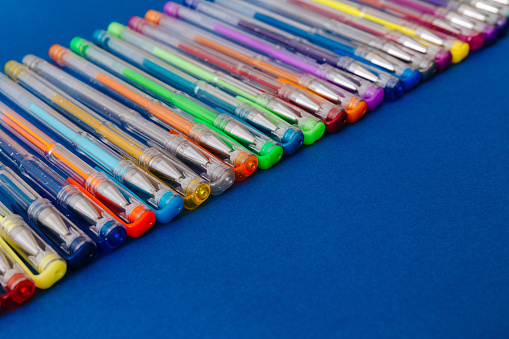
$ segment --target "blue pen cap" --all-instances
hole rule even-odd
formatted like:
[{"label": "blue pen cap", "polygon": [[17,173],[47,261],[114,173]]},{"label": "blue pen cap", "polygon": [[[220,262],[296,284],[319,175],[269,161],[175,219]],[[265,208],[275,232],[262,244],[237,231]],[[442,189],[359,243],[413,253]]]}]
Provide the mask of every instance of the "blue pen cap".
[{"label": "blue pen cap", "polygon": [[397,78],[395,77],[394,77],[389,80],[384,88],[385,94],[385,98],[389,101],[395,101],[399,99],[403,95],[405,90],[404,89],[403,82]]},{"label": "blue pen cap", "polygon": [[125,227],[121,226],[114,220],[108,220],[102,227],[100,231],[101,236],[104,240],[104,245],[100,248],[104,254],[108,249],[112,250],[116,248],[122,244],[127,237],[127,233]]},{"label": "blue pen cap", "polygon": [[[146,205],[155,213],[156,221],[163,224],[170,222],[173,218],[181,212],[183,207],[184,202],[182,197],[169,191],[164,193],[158,201],[158,208],[155,208],[150,205]],[[100,168],[95,166],[95,169],[104,173],[109,179],[113,181],[118,185],[122,187],[127,193],[133,196],[142,201],[144,200],[126,187],[120,183],[114,178]]]},{"label": "blue pen cap", "polygon": [[421,79],[421,72],[416,70],[413,70],[409,68],[406,68],[403,72],[398,78],[402,81],[405,92],[410,90],[418,85]]}]

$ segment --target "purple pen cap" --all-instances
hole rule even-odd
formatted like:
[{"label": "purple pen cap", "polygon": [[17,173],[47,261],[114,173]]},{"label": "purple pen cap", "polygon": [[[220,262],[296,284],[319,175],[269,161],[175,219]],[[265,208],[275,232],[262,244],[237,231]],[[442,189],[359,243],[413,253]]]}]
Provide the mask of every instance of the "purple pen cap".
[{"label": "purple pen cap", "polygon": [[373,85],[368,87],[363,96],[363,98],[367,104],[367,111],[372,111],[383,101],[384,95],[384,91],[382,88]]},{"label": "purple pen cap", "polygon": [[483,33],[485,36],[485,43],[486,45],[490,45],[496,41],[498,37],[498,29],[492,26],[488,25],[487,24],[484,30],[483,29]]},{"label": "purple pen cap", "polygon": [[451,65],[452,61],[452,55],[450,51],[443,49],[439,49],[435,56],[435,60],[437,67],[437,72],[441,72],[448,68]]},{"label": "purple pen cap", "polygon": [[495,25],[498,29],[499,33],[499,36],[505,36],[507,33],[509,29],[509,21],[508,17],[504,16],[499,16],[496,21],[495,24]]},{"label": "purple pen cap", "polygon": [[170,16],[177,17],[178,17],[178,11],[181,6],[178,4],[174,2],[168,1],[170,2],[166,2],[163,8],[164,13],[165,13]]}]

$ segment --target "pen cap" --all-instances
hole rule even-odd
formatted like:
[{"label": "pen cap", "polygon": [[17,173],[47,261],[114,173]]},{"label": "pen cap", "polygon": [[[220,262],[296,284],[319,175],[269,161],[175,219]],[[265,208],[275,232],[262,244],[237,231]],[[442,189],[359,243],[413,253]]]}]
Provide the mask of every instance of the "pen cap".
[{"label": "pen cap", "polygon": [[[2,217],[0,221],[0,237],[18,254],[23,258],[30,268],[24,271],[36,282],[37,287],[42,288],[47,288],[60,279],[66,273],[66,264],[58,254],[31,229],[19,215],[13,213],[4,205],[0,203],[0,214]],[[26,267],[22,261],[16,261],[22,267]]]},{"label": "pen cap", "polygon": [[[35,287],[34,283],[21,268],[16,262],[15,259],[0,245],[0,286],[4,293],[0,293],[0,301],[3,306],[10,309],[15,308],[32,296],[33,292],[35,291]],[[4,214],[1,211],[0,215]],[[1,206],[0,210],[4,208]],[[0,216],[0,219],[4,217]]]}]

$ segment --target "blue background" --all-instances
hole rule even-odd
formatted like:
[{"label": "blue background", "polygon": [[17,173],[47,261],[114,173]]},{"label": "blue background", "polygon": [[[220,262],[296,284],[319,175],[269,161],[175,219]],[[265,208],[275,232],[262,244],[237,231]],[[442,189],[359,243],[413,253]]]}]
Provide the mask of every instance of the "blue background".
[{"label": "blue background", "polygon": [[[509,232],[508,227],[509,178],[508,38],[470,56],[467,60],[415,89],[397,102],[387,104],[336,135],[330,135],[267,171],[261,171],[221,196],[212,198],[196,211],[185,213],[169,225],[158,225],[151,232],[81,270],[67,275],[63,281],[49,290],[37,294],[29,304],[0,317],[1,338],[24,337],[162,336],[175,338],[206,337],[260,338],[265,337],[509,337]],[[19,60],[28,52],[47,58],[47,49],[55,42],[66,46],[75,34],[89,39],[94,29],[105,28],[113,20],[126,24],[131,15],[143,16],[149,8],[161,10],[164,1],[78,1],[30,1],[2,3],[0,64],[12,59]]]}]

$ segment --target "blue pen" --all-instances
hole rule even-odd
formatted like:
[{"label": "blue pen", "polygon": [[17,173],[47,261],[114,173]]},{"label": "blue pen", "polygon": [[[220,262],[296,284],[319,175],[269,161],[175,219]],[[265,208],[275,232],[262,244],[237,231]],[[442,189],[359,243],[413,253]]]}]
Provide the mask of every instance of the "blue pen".
[{"label": "blue pen", "polygon": [[[350,57],[355,60],[362,61],[377,68],[390,72],[402,80],[406,90],[408,90],[416,86],[421,81],[421,74],[425,75],[426,79],[430,77],[436,71],[436,64],[432,61],[428,61],[423,69],[416,70],[414,66],[408,65],[388,55],[386,55],[370,47],[331,35],[323,31],[264,10],[258,7],[242,2],[234,0],[230,1],[216,0],[214,2],[233,11],[308,40],[333,52],[339,55],[345,55]],[[192,6],[192,0],[188,3]]]},{"label": "blue pen", "polygon": [[0,131],[0,153],[27,178],[38,186],[53,202],[60,210],[78,224],[89,237],[95,242],[102,253],[107,253],[121,245],[126,237],[126,232],[125,227],[104,209],[97,203],[80,191],[78,187],[68,182],[56,172],[49,168],[43,161],[26,151],[23,147],[2,131]]},{"label": "blue pen", "polygon": [[75,269],[79,268],[90,262],[96,254],[96,246],[90,238],[74,224],[54,207],[49,200],[43,198],[9,168],[0,163],[0,190],[7,198],[13,209],[19,214],[23,215],[31,224],[36,232],[52,246],[57,252],[62,257],[68,262],[69,266]]},{"label": "blue pen", "polygon": [[293,154],[302,144],[304,140],[304,136],[302,131],[290,125],[266,110],[256,108],[250,104],[239,100],[231,96],[217,88],[193,77],[151,56],[131,45],[103,31],[96,31],[94,35],[96,42],[106,49],[124,58],[135,65],[148,71],[162,80],[192,96],[220,110],[223,110],[236,116],[257,128],[273,139],[281,144],[286,155]]},{"label": "blue pen", "polygon": [[79,152],[87,157],[105,171],[108,176],[115,179],[127,188],[129,192],[133,191],[155,211],[157,220],[162,223],[167,223],[182,210],[182,198],[174,193],[164,184],[156,178],[142,170],[132,162],[117,155],[102,145],[95,139],[67,120],[47,105],[4,75],[0,73],[0,91],[8,98],[22,108],[32,117],[65,140]]}]

